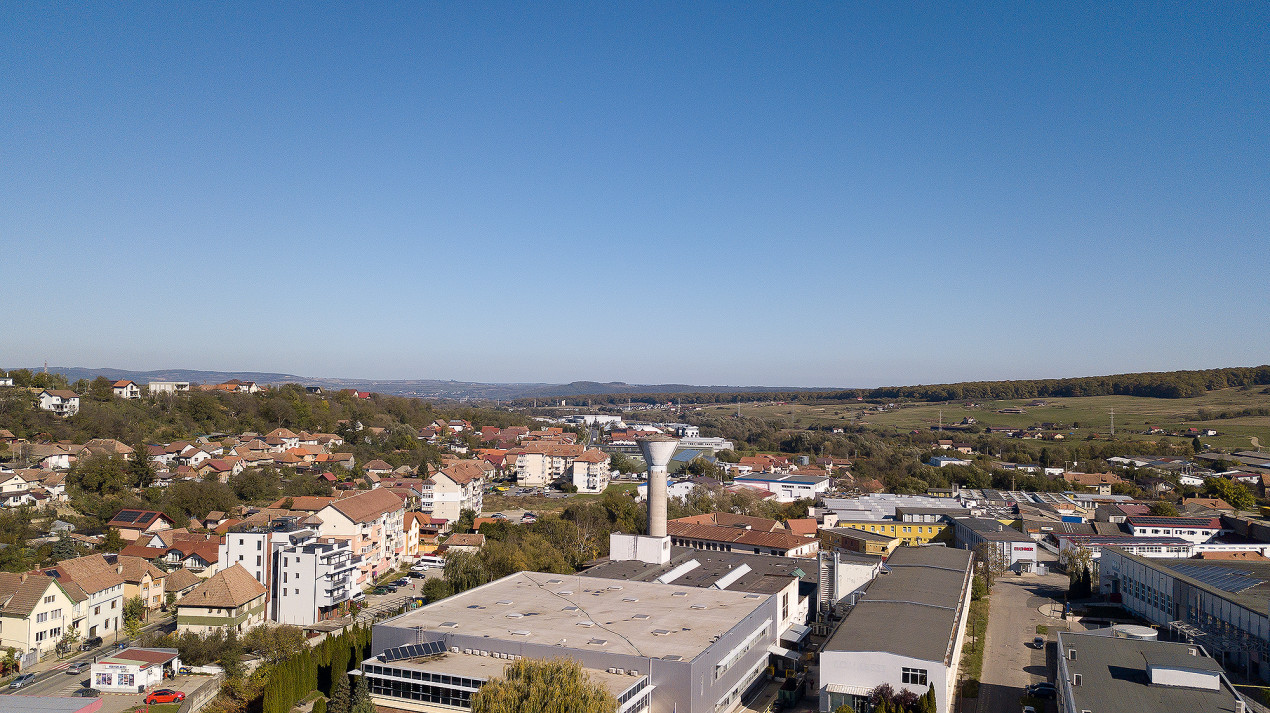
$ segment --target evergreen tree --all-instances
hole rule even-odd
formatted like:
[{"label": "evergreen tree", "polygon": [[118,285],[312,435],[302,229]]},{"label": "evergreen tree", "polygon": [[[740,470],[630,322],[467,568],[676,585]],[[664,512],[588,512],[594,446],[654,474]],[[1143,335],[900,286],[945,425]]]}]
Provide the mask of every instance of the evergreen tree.
[{"label": "evergreen tree", "polygon": [[347,675],[340,674],[336,676],[336,680],[327,709],[327,713],[351,713],[352,702],[351,697],[351,689]]},{"label": "evergreen tree", "polygon": [[351,713],[376,713],[375,706],[371,700],[365,676],[357,676],[357,681],[353,692]]}]

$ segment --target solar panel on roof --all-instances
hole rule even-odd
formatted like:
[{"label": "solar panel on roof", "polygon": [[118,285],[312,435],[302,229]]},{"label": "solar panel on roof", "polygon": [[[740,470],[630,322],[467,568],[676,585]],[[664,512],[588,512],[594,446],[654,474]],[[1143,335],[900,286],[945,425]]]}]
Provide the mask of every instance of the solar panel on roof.
[{"label": "solar panel on roof", "polygon": [[118,513],[114,519],[117,522],[130,523],[134,522],[142,515],[142,511],[132,510],[123,510]]},{"label": "solar panel on roof", "polygon": [[386,662],[391,661],[416,658],[440,654],[445,652],[445,643],[440,641],[433,641],[388,649],[384,651],[382,660]]},{"label": "solar panel on roof", "polygon": [[1266,582],[1255,577],[1251,572],[1210,565],[1180,564],[1173,567],[1175,571],[1209,585],[1231,593],[1238,593]]}]

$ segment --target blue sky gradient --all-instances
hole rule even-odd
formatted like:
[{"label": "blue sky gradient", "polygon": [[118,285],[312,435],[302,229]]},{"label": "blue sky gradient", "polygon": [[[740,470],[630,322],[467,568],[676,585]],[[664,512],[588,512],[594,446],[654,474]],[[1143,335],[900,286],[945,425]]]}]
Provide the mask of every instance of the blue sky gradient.
[{"label": "blue sky gradient", "polygon": [[1038,7],[1003,4],[892,7],[849,3],[374,4],[358,7],[157,4],[11,5],[0,7],[0,252],[8,279],[0,368],[51,362],[139,369],[180,367],[374,378],[854,386],[1248,365],[1270,362],[1270,4],[1250,3]]}]

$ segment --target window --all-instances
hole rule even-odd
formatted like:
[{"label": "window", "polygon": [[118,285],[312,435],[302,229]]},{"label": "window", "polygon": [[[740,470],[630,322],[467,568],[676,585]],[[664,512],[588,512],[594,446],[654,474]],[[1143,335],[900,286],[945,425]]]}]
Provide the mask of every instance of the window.
[{"label": "window", "polygon": [[258,555],[256,559],[256,565],[259,566],[262,564],[262,557]]},{"label": "window", "polygon": [[42,623],[48,620],[48,613],[39,613],[36,617],[36,623]]},{"label": "window", "polygon": [[48,595],[43,598],[43,602],[46,603],[52,603],[55,599],[55,595]]},{"label": "window", "polygon": [[258,550],[262,550],[262,546],[263,542],[262,540],[257,540],[257,548]]},{"label": "window", "polygon": [[926,669],[906,668],[902,668],[902,683],[920,686],[927,686],[928,671]]},{"label": "window", "polygon": [[57,618],[61,618],[62,614],[60,608],[50,611],[50,617],[57,619]]}]

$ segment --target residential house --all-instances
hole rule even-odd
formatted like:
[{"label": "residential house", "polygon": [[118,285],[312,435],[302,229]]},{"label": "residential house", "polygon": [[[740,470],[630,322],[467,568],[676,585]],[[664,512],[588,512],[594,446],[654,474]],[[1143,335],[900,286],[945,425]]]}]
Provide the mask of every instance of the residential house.
[{"label": "residential house", "polygon": [[399,497],[384,490],[369,490],[347,498],[331,502],[316,514],[321,523],[318,530],[322,538],[347,542],[352,549],[353,563],[359,568],[356,584],[361,585],[398,566],[405,552],[404,519],[404,505]]},{"label": "residential house", "polygon": [[205,580],[187,569],[181,568],[168,573],[164,580],[164,592],[173,596],[177,602],[202,583]]},{"label": "residential house", "polygon": [[62,417],[70,417],[76,415],[80,408],[80,396],[72,390],[43,390],[38,394],[39,408],[48,411]]},{"label": "residential house", "polygon": [[88,440],[83,446],[90,456],[98,456],[117,457],[130,462],[134,456],[136,450],[117,439],[101,438]]},{"label": "residential house", "polygon": [[58,643],[64,634],[73,629],[73,614],[75,602],[65,588],[56,578],[40,573],[20,573],[0,572],[0,647],[15,649],[20,655],[34,652],[37,660],[54,654]]},{"label": "residential house", "polygon": [[136,556],[121,555],[115,560],[124,582],[124,597],[126,601],[138,596],[145,605],[148,611],[156,611],[164,605],[165,581],[166,573],[156,567],[147,559]]},{"label": "residential house", "polygon": [[31,492],[34,484],[17,471],[0,472],[0,505],[7,507],[14,507],[32,503]]},{"label": "residential house", "polygon": [[219,571],[190,592],[176,603],[177,632],[204,635],[219,631],[235,630],[240,634],[265,622],[268,595],[266,587],[239,565],[235,564],[229,568]]},{"label": "residential house", "polygon": [[126,399],[141,399],[141,389],[137,384],[129,380],[119,380],[112,383],[112,390],[115,397]]},{"label": "residential house", "polygon": [[478,533],[461,533],[451,535],[441,545],[443,551],[447,553],[456,552],[477,553],[485,543],[485,536]]},{"label": "residential house", "polygon": [[57,579],[74,599],[80,594],[82,618],[78,624],[80,634],[86,638],[100,636],[104,638],[113,634],[117,636],[123,622],[124,580],[119,567],[110,563],[99,553],[60,562],[44,573]]},{"label": "residential house", "polygon": [[150,535],[173,527],[175,523],[171,518],[161,512],[144,510],[124,509],[107,523],[107,527],[117,529],[121,537],[126,540],[134,541],[143,535]]}]

